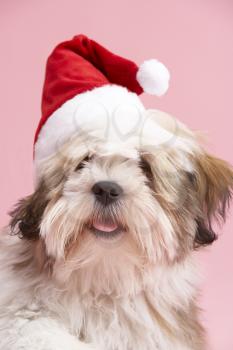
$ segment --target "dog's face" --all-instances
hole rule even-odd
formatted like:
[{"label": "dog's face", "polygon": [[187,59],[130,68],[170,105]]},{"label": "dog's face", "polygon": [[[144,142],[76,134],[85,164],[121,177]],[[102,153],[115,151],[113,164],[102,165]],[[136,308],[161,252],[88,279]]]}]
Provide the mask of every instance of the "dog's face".
[{"label": "dog's face", "polygon": [[205,153],[200,147],[194,134],[172,118],[155,111],[151,116],[158,126],[172,135],[170,142],[150,146],[144,142],[127,140],[114,146],[105,140],[90,133],[75,136],[53,155],[43,163],[43,171],[34,194],[21,201],[12,214],[12,227],[23,238],[36,241],[37,246],[44,247],[43,255],[53,260],[53,271],[57,278],[63,281],[75,276],[82,278],[82,292],[92,288],[99,291],[111,292],[115,288],[132,289],[132,281],[139,280],[146,268],[157,264],[170,265],[182,260],[196,248],[213,242],[217,238],[210,224],[213,218],[224,218],[233,185],[233,172],[226,163]]}]

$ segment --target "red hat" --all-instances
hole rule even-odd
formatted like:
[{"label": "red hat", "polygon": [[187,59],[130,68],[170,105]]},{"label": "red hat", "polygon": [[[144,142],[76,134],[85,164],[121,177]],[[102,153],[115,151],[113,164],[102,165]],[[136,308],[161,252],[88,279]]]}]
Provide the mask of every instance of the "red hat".
[{"label": "red hat", "polygon": [[122,102],[132,104],[140,109],[143,107],[137,96],[143,92],[145,92],[159,96],[163,95],[167,90],[170,76],[166,67],[160,62],[154,59],[146,61],[139,67],[133,62],[112,53],[96,42],[83,35],[78,35],[71,40],[59,44],[48,58],[42,100],[42,116],[35,137],[35,160],[40,160],[52,154],[56,151],[56,144],[59,139],[59,144],[64,142],[75,133],[77,132],[77,128],[71,120],[74,112],[83,100],[89,104],[94,97],[98,97],[101,103],[117,100],[118,104]]}]

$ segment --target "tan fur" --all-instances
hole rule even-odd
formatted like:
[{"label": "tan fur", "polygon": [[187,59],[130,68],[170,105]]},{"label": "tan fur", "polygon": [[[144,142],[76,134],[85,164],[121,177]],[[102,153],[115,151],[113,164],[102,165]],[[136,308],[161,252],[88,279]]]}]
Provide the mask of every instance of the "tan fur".
[{"label": "tan fur", "polygon": [[197,189],[199,198],[203,205],[203,209],[205,210],[208,217],[215,216],[217,219],[223,215],[229,204],[230,194],[229,189],[233,189],[233,168],[225,161],[213,156],[207,154],[198,156],[196,159],[197,163],[197,169],[196,173],[197,181]]}]

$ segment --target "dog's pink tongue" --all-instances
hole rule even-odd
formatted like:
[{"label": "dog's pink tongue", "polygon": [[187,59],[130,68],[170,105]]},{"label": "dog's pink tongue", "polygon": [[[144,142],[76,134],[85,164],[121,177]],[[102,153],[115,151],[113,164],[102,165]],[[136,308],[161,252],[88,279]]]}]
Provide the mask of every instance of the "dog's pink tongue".
[{"label": "dog's pink tongue", "polygon": [[101,231],[107,232],[111,232],[117,229],[117,225],[114,223],[105,223],[96,221],[93,223],[93,227],[98,230]]}]

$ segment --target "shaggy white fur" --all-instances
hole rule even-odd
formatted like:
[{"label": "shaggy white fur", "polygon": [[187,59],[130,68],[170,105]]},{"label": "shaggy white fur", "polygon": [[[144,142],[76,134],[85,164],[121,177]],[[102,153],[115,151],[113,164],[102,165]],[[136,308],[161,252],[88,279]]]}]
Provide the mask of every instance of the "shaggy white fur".
[{"label": "shaggy white fur", "polygon": [[[227,163],[209,155],[199,146],[196,135],[180,123],[166,114],[158,111],[144,111],[135,126],[135,113],[124,130],[120,130],[125,117],[124,113],[119,114],[120,125],[114,124],[113,110],[109,110],[111,117],[106,133],[100,120],[86,122],[85,116],[90,116],[84,107],[82,128],[78,126],[77,133],[71,133],[69,117],[63,135],[58,127],[57,136],[51,135],[54,126],[58,126],[64,110],[51,117],[42,130],[43,138],[38,140],[36,151],[37,180],[34,193],[20,201],[11,214],[12,219],[9,226],[0,237],[0,350],[201,350],[205,349],[204,333],[198,318],[198,308],[196,304],[198,276],[193,258],[195,248],[212,243],[216,237],[209,222],[215,217],[224,218],[233,185],[233,171]],[[111,98],[104,106],[117,106],[117,97],[120,93],[125,97],[124,90],[107,87]],[[76,98],[60,109],[67,109],[67,113],[76,108]],[[94,188],[104,184],[111,189]],[[100,88],[97,94],[101,101],[102,93]],[[59,145],[58,135],[62,139]]]},{"label": "shaggy white fur", "polygon": [[[5,237],[6,233],[1,238],[0,263],[1,267],[0,282],[2,286],[7,284],[7,288],[1,288],[0,293],[1,316],[0,323],[0,348],[6,350],[66,350],[117,349],[121,350],[136,349],[150,350],[155,348],[156,344],[158,349],[175,350],[191,350],[178,341],[166,336],[166,333],[154,319],[150,305],[154,305],[169,324],[176,327],[176,322],[170,311],[171,305],[185,309],[196,294],[194,285],[197,277],[195,266],[190,258],[182,263],[169,268],[160,267],[149,269],[145,272],[142,283],[132,286],[138,281],[125,270],[127,262],[119,256],[120,248],[112,253],[99,269],[106,279],[104,263],[111,263],[112,267],[108,266],[109,271],[122,271],[119,282],[125,282],[125,286],[119,289],[119,296],[108,294],[93,295],[78,292],[80,288],[85,289],[87,277],[90,283],[99,285],[101,277],[94,274],[99,270],[92,271],[93,267],[87,267],[79,277],[74,275],[65,286],[50,279],[43,275],[38,276],[34,266],[30,262],[25,268],[23,274],[18,274],[17,267],[31,259],[31,247],[16,237]],[[81,333],[85,328],[85,338],[87,343],[92,342],[92,346],[78,341],[75,335]],[[102,252],[109,253],[109,248],[99,245]],[[64,272],[60,266],[56,270],[64,276]]]}]

